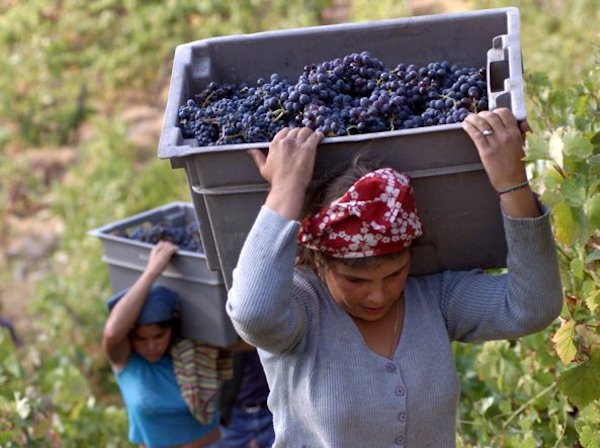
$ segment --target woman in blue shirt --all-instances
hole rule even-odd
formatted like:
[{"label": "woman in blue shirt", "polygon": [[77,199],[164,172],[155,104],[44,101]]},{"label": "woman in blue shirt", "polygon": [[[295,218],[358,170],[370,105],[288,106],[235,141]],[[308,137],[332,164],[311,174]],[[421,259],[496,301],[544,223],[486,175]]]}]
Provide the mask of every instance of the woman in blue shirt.
[{"label": "woman in blue shirt", "polygon": [[152,448],[165,447],[193,448],[214,446],[220,437],[218,412],[214,413],[212,422],[203,425],[194,416],[184,400],[179,387],[169,350],[176,334],[178,319],[176,315],[178,296],[174,291],[154,283],[166,267],[178,247],[166,241],[162,241],[153,247],[148,263],[143,273],[129,289],[114,296],[108,302],[110,313],[103,331],[103,345],[119,385],[129,417],[129,438],[131,442]]}]

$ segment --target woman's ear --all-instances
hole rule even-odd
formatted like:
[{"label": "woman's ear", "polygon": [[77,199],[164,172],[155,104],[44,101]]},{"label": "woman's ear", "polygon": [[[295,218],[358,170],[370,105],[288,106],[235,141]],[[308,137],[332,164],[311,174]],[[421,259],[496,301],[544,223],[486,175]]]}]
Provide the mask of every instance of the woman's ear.
[{"label": "woman's ear", "polygon": [[323,283],[325,283],[325,271],[329,269],[329,265],[325,259],[319,254],[314,252],[314,256],[313,260],[315,268],[316,273]]}]

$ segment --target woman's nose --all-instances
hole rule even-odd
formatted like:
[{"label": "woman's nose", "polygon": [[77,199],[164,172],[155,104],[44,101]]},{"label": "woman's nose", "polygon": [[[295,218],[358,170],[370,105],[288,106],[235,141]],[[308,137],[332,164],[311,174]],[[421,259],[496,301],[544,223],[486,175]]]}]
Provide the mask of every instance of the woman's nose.
[{"label": "woman's nose", "polygon": [[369,290],[368,299],[369,303],[375,306],[379,306],[385,303],[385,294],[384,290],[383,285],[379,284],[373,284]]}]

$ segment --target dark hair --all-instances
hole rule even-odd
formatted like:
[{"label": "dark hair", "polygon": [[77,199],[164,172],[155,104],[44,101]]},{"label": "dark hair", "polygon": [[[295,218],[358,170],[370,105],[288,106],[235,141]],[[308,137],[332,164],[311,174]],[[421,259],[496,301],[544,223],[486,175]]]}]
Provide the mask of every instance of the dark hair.
[{"label": "dark hair", "polygon": [[[382,161],[368,158],[359,153],[348,163],[328,172],[316,181],[311,187],[304,204],[303,217],[314,215],[323,208],[342,196],[354,183],[367,174],[385,166]],[[300,245],[297,264],[311,268],[316,272],[328,268],[333,263],[338,263],[354,267],[360,267],[375,266],[383,260],[394,259],[404,252],[397,252],[389,254],[369,257],[344,259],[331,257],[320,252]]]},{"label": "dark hair", "polygon": [[[173,318],[166,320],[150,323],[152,324],[144,324],[147,325],[156,325],[162,328],[171,328],[171,334],[169,346],[170,347],[181,339],[181,320],[177,312]],[[140,325],[136,325],[131,331],[135,331]]]},{"label": "dark hair", "polygon": [[312,185],[307,193],[304,205],[303,217],[312,215],[342,196],[354,183],[367,174],[380,168],[382,168],[381,163],[373,159],[368,159],[360,154],[347,163],[327,172]]}]

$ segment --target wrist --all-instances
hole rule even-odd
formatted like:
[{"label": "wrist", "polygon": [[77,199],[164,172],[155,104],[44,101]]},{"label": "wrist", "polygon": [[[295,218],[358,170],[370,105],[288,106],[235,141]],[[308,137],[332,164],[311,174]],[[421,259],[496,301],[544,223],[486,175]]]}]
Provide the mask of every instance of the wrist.
[{"label": "wrist", "polygon": [[162,271],[157,271],[153,269],[148,269],[148,268],[140,275],[140,280],[149,284],[150,285],[159,278],[162,273]]},{"label": "wrist", "polygon": [[529,182],[530,181],[526,180],[521,182],[513,184],[512,185],[505,188],[499,189],[496,190],[498,196],[511,193],[529,187]]},{"label": "wrist", "polygon": [[500,200],[501,207],[504,213],[510,217],[515,218],[534,218],[540,216],[541,213],[533,193],[533,192],[528,184],[526,186],[504,193],[498,196]]},{"label": "wrist", "polygon": [[292,220],[298,220],[302,211],[305,193],[305,189],[296,185],[288,186],[272,187],[265,202],[267,206],[285,218]]}]

